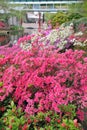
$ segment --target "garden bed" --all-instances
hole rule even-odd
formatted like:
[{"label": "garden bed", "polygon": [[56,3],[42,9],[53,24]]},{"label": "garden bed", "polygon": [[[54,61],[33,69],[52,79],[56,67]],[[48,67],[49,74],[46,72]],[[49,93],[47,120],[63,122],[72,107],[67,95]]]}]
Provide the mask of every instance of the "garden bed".
[{"label": "garden bed", "polygon": [[77,45],[85,44],[87,39],[85,37],[84,41],[79,41],[80,34],[83,36],[81,33],[75,33],[71,25],[65,27],[61,26],[60,28],[52,30],[49,29],[38,33],[33,35],[30,35],[22,37],[18,40],[17,44],[12,46],[11,48],[7,46],[0,47],[0,118],[0,130],[12,130],[59,130],[84,130],[87,125],[86,120],[87,122],[87,114],[86,116],[87,110],[87,52],[83,50],[79,50],[74,47]]}]

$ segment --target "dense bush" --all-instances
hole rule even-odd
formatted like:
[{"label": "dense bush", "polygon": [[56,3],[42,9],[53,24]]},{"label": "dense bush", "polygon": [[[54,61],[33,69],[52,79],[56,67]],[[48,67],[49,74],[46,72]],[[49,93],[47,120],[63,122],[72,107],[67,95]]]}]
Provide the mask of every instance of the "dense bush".
[{"label": "dense bush", "polygon": [[77,13],[69,13],[68,16],[68,21],[69,21],[82,18],[83,16],[81,14]]},{"label": "dense bush", "polygon": [[2,104],[2,108],[4,103],[4,110],[6,110],[7,105],[6,107],[5,103],[8,98],[8,97],[16,103],[17,107],[22,107],[22,110],[29,115],[33,115],[40,112],[45,112],[50,110],[55,112],[60,113],[60,111],[59,106],[63,104],[67,105],[70,104],[74,104],[76,107],[76,109],[79,108],[83,109],[87,104],[87,95],[86,91],[87,87],[87,72],[86,74],[87,66],[87,58],[84,57],[84,52],[80,51],[74,51],[70,50],[64,53],[59,53],[58,50],[54,50],[54,52],[52,48],[47,49],[40,46],[40,47],[35,45],[30,51],[21,51],[12,56],[13,55],[5,56],[1,55],[0,60],[0,71],[1,69],[0,76],[0,101]]},{"label": "dense bush", "polygon": [[10,56],[6,57],[2,56],[0,59],[0,67],[1,71],[0,84],[1,84],[0,91],[0,100],[3,101],[10,95],[14,95],[12,96],[14,100],[15,101],[16,101],[18,106],[20,106],[29,114],[33,114],[39,112],[37,111],[42,111],[51,109],[56,111],[59,112],[58,105],[61,104],[65,104],[72,103],[77,105],[77,107],[85,107],[86,105],[86,91],[84,91],[86,88],[87,84],[86,80],[87,80],[86,70],[87,64],[87,59],[82,56],[84,52],[80,51],[76,51],[74,52],[70,50],[64,53],[58,53],[58,51],[53,51],[49,49],[44,49],[38,50],[37,46],[30,51],[21,51],[17,53],[14,57]]},{"label": "dense bush", "polygon": [[70,21],[75,20],[82,18],[83,16],[81,14],[77,13],[66,13],[68,14],[61,12],[59,12],[57,13],[51,17],[50,18],[53,28],[54,26],[55,28],[58,23],[60,25],[66,22],[70,22],[68,21],[72,22]]},{"label": "dense bush", "polygon": [[66,14],[61,12],[56,13],[55,15],[51,20],[52,25],[53,27],[58,23],[60,25],[63,23],[68,21],[68,18]]},{"label": "dense bush", "polygon": [[[53,130],[54,129],[67,130],[67,128],[74,130],[80,130],[79,125],[77,118],[84,124],[84,109],[86,108],[87,104],[87,61],[86,52],[81,50],[80,51],[76,50],[71,50],[71,49],[60,52],[61,48],[67,47],[67,40],[71,45],[72,41],[74,46],[80,42],[84,44],[87,41],[80,38],[83,37],[83,33],[79,34],[74,34],[72,26],[62,27],[61,28],[52,30],[48,30],[44,32],[39,32],[38,34],[25,36],[19,39],[18,42],[19,45],[15,45],[11,48],[7,46],[0,47],[0,118],[1,116],[0,122],[0,126],[3,130],[3,128],[10,130],[12,129],[23,130],[35,130],[44,129],[48,130],[49,129]],[[60,122],[56,122],[55,119],[56,119],[60,120]],[[57,44],[55,46],[55,40]],[[28,44],[27,46],[26,48],[26,44]]]}]

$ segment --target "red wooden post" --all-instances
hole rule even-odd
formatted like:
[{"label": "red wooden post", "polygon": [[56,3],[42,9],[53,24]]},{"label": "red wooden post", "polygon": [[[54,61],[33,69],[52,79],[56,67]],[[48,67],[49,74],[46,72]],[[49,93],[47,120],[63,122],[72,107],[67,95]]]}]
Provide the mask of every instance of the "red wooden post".
[{"label": "red wooden post", "polygon": [[41,13],[39,11],[39,15],[38,24],[38,30],[40,33],[41,29]]}]

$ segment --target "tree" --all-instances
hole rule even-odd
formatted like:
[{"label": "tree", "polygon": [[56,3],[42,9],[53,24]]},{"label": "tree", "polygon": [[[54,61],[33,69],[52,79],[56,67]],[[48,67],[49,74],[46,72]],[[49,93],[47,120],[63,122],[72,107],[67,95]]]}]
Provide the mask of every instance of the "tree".
[{"label": "tree", "polygon": [[87,0],[83,0],[83,2],[82,7],[84,16],[87,16]]},{"label": "tree", "polygon": [[9,6],[8,1],[10,0],[0,0],[0,10],[3,10],[4,13],[7,13],[9,9]]},{"label": "tree", "polygon": [[87,0],[81,0],[79,3],[73,4],[72,3],[69,7],[70,14],[71,12],[74,13],[78,13],[86,17],[87,15]]},{"label": "tree", "polygon": [[[24,18],[26,11],[20,10],[19,11],[20,7],[24,6],[22,5],[18,4],[20,5],[14,4],[10,4],[10,0],[0,0],[0,10],[3,10],[4,15],[1,15],[1,19],[5,19],[3,20],[7,22],[9,20],[6,20],[10,17],[16,16],[18,19],[22,21],[23,17]],[[17,8],[16,9],[16,7],[17,7]]]}]

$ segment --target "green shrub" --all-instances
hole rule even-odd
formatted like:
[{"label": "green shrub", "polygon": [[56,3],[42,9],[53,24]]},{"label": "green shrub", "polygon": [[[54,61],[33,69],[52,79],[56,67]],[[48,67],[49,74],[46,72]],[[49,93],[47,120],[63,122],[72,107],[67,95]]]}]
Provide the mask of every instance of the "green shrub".
[{"label": "green shrub", "polygon": [[68,18],[66,14],[67,13],[59,12],[57,13],[56,13],[52,20],[50,21],[52,21],[52,25],[53,27],[58,23],[60,26],[63,22],[64,24],[67,20],[68,22]]},{"label": "green shrub", "polygon": [[10,27],[11,30],[16,31],[23,30],[23,27],[21,26],[16,26],[14,25]]},{"label": "green shrub", "polygon": [[27,125],[27,129],[23,129],[23,130],[27,130],[28,129],[28,125],[26,124],[27,120],[24,115],[24,113],[21,108],[17,108],[13,101],[12,100],[9,106],[8,104],[8,107],[6,111],[3,115],[1,119],[0,120],[0,130],[4,129],[5,130],[21,130],[21,128],[22,128],[26,125]]},{"label": "green shrub", "polygon": [[[76,113],[75,111],[76,107],[74,105],[68,104],[70,105],[63,105],[59,106],[60,110],[61,110],[61,114],[55,113],[57,112],[49,111],[42,113],[44,112],[40,112],[36,115],[30,117],[31,125],[29,126],[29,130],[40,130],[38,129],[43,130],[50,130],[48,129],[53,130],[59,130],[57,129],[62,130],[72,130],[70,129],[75,130],[81,130],[76,118],[74,121],[75,115],[76,117]],[[76,124],[75,122],[76,119]]]},{"label": "green shrub", "polygon": [[44,18],[46,22],[51,21],[55,15],[55,13],[44,13]]},{"label": "green shrub", "polygon": [[79,19],[83,17],[80,13],[72,13],[68,14],[68,21],[74,20],[75,19]]}]

